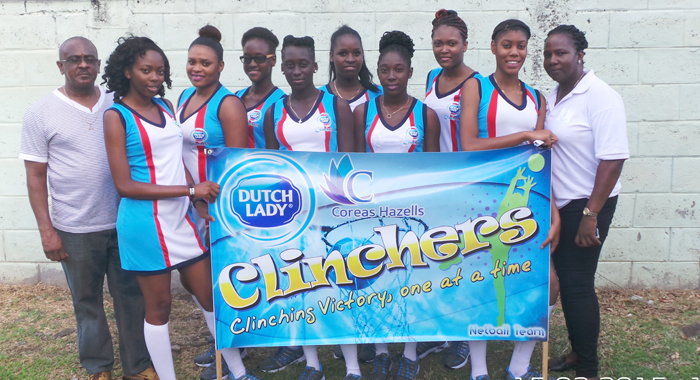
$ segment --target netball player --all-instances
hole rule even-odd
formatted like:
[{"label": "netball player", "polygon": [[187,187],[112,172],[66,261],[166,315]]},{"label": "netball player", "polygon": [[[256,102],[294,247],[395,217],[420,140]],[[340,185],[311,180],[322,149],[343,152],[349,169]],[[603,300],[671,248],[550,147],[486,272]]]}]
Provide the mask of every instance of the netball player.
[{"label": "netball player", "polygon": [[348,102],[353,111],[357,106],[375,98],[382,93],[381,89],[372,82],[372,75],[367,66],[364,59],[364,52],[361,38],[358,32],[347,25],[343,25],[331,35],[329,74],[329,83],[320,89],[335,95]]},{"label": "netball player", "polygon": [[[384,90],[384,94],[364,104],[359,105],[354,112],[356,150],[362,152],[390,153],[427,152],[439,152],[440,126],[436,113],[424,104],[407,93],[408,82],[413,72],[411,61],[414,51],[413,40],[405,33],[398,31],[385,32],[379,43],[379,55],[377,74],[381,85]],[[404,348],[404,353],[399,363],[399,367],[394,379],[401,380],[416,379],[419,369],[416,342],[407,342]],[[377,353],[370,379],[375,380],[387,379],[392,366],[387,343],[375,343]]]},{"label": "netball player", "polygon": [[[268,29],[261,27],[254,27],[243,34],[241,41],[243,54],[240,58],[245,72],[251,82],[251,86],[237,92],[236,95],[243,100],[247,112],[248,128],[248,148],[265,149],[265,140],[263,128],[265,113],[272,104],[284,96],[284,92],[273,84],[271,78],[272,70],[276,63],[276,49],[279,44],[277,37]],[[283,368],[275,367],[261,367],[265,370],[278,370]]]},{"label": "netball player", "polygon": [[[282,58],[282,71],[291,88],[291,94],[282,98],[269,108],[265,116],[264,129],[267,149],[276,149],[294,151],[321,152],[352,152],[354,148],[353,124],[352,113],[347,102],[314,86],[313,77],[318,68],[315,58],[314,40],[309,36],[299,38],[289,35],[283,39]],[[318,357],[316,346],[302,346],[307,364],[299,380],[321,380],[325,379]],[[353,345],[341,345],[346,362],[346,380],[362,378],[357,357],[357,346]]]},{"label": "netball player", "polygon": [[[461,146],[463,150],[484,150],[510,147],[538,140],[543,141],[545,146],[552,146],[557,140],[556,136],[549,131],[543,129],[545,112],[545,98],[538,91],[519,80],[518,76],[526,58],[530,28],[520,20],[506,20],[497,25],[492,34],[491,50],[496,59],[496,70],[491,76],[469,79],[465,85],[461,102],[460,130]],[[529,366],[530,358],[535,346],[536,341],[517,341],[510,364],[506,371],[506,379],[511,380],[516,378],[529,379],[542,375],[531,370]],[[487,341],[470,341],[469,345],[472,361],[471,379],[484,380],[490,379],[486,364],[486,349]],[[551,243],[551,250],[555,250],[558,239],[559,227],[558,215],[555,208],[552,213],[552,224],[547,238],[541,248]],[[556,288],[556,277],[550,264],[550,283]],[[556,301],[556,293],[550,289],[550,306]],[[498,300],[500,306],[505,304],[505,298]],[[496,256],[493,247],[491,251],[492,256]],[[501,312],[500,318],[505,318]]]},{"label": "netball player", "polygon": [[[425,103],[437,113],[441,127],[440,150],[444,152],[461,150],[459,143],[460,107],[460,101],[464,83],[470,78],[482,76],[464,63],[464,54],[467,48],[467,28],[466,24],[455,11],[442,9],[437,12],[432,23],[433,27],[431,36],[434,56],[440,67],[430,71],[427,78]],[[461,364],[466,363],[466,359]]]},{"label": "netball player", "polygon": [[[110,91],[115,92],[115,105],[105,112],[105,140],[110,167],[115,185],[122,198],[119,208],[117,229],[123,268],[134,273],[144,294],[146,309],[144,335],[148,349],[160,378],[164,380],[175,380],[168,326],[171,303],[170,274],[173,269],[179,270],[184,287],[194,295],[204,311],[209,326],[214,326],[209,253],[194,223],[190,200],[204,198],[213,201],[218,194],[219,186],[209,181],[194,184],[183,163],[182,148],[182,132],[175,119],[170,102],[162,98],[164,91],[163,83],[171,85],[169,63],[161,49],[147,37],[130,37],[119,41],[119,45],[109,58],[103,76]],[[234,362],[238,349],[227,349],[221,351],[229,362]],[[242,379],[255,378],[244,375]]]},{"label": "netball player", "polygon": [[[179,98],[176,117],[183,131],[183,157],[186,167],[193,177],[193,183],[206,182],[206,154],[205,149],[213,147],[246,147],[247,140],[246,113],[242,102],[219,82],[220,74],[224,68],[223,48],[220,43],[221,34],[215,26],[207,25],[199,30],[199,37],[191,43],[188,53],[186,72],[193,86],[182,93]],[[236,359],[231,365],[235,378],[245,375],[246,371],[240,359],[240,355],[236,349],[232,354]],[[195,357],[195,364],[206,366],[214,361],[214,350],[212,346],[208,351]],[[208,243],[208,234],[204,219],[195,214],[195,221],[201,235]],[[198,199],[193,204],[201,214],[208,215],[208,203],[202,199]],[[199,377],[205,380],[216,378],[216,366],[210,366]],[[228,375],[230,371],[227,361],[222,363],[223,374]]]}]

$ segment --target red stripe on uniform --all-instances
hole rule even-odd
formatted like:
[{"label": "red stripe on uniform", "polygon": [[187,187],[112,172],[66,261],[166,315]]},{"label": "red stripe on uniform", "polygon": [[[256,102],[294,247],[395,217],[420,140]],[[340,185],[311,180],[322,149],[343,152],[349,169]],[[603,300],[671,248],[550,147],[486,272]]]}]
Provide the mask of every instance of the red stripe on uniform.
[{"label": "red stripe on uniform", "polygon": [[487,125],[488,137],[491,138],[496,137],[496,123],[497,107],[499,94],[494,89],[492,94],[487,113]]},{"label": "red stripe on uniform", "polygon": [[279,141],[290,151],[292,151],[292,149],[291,145],[287,142],[283,131],[284,123],[287,117],[287,113],[285,107],[282,107],[282,116],[280,120],[277,125],[277,133]]},{"label": "red stripe on uniform", "polygon": [[373,146],[371,142],[373,132],[374,132],[376,126],[380,119],[379,114],[377,114],[374,119],[372,123],[369,131],[367,137],[367,143],[372,153],[373,152],[374,152]]},{"label": "red stripe on uniform", "polygon": [[426,94],[425,98],[427,98],[433,91],[435,87],[435,83],[437,79],[437,75],[433,80],[430,89]]},{"label": "red stripe on uniform", "polygon": [[[331,131],[326,129],[325,134],[325,142],[324,140],[325,146],[325,152],[330,152],[330,145]],[[320,114],[326,114],[325,109],[322,102],[319,105],[318,109]]]},{"label": "red stripe on uniform", "polygon": [[[135,120],[138,128],[149,171],[150,181],[152,184],[156,184],[156,176],[152,153],[151,145],[146,131],[140,119],[137,115],[133,114]],[[158,217],[158,200],[153,200],[154,218],[157,230],[159,240],[163,254],[166,267],[171,267],[167,246],[165,242],[164,236]]]},{"label": "red stripe on uniform", "polygon": [[192,221],[189,216],[190,215],[185,214],[186,220],[193,230],[195,236],[197,240],[199,246],[202,251],[202,252],[206,252],[206,249],[202,242],[196,226]]},{"label": "red stripe on uniform", "polygon": [[[206,181],[206,154],[204,145],[197,145],[198,153],[198,178],[200,183]],[[207,105],[204,105],[197,115],[195,122],[195,130],[199,129],[204,130],[204,120],[206,115]]]},{"label": "red stripe on uniform", "polygon": [[[414,115],[413,110],[410,110],[409,120],[410,122],[410,126],[413,127],[415,126]],[[415,143],[411,145],[408,151],[409,153],[414,151],[416,147],[416,145]]]},{"label": "red stripe on uniform", "polygon": [[537,102],[536,102],[534,97],[532,93],[528,90],[526,90],[527,95],[533,103],[534,107],[535,106],[537,113],[538,115],[539,113],[539,107],[537,106]]},{"label": "red stripe on uniform", "polygon": [[[458,138],[457,133],[458,135],[457,126],[457,120],[454,120],[450,119],[450,128],[452,144],[452,151],[458,151]],[[453,102],[455,102],[459,103],[460,101],[461,92],[461,88],[455,96]]]},{"label": "red stripe on uniform", "polygon": [[[248,148],[255,148],[255,134],[254,127],[250,122],[248,125]],[[260,116],[259,120],[262,120],[263,115],[262,115],[261,111],[265,103],[266,102],[262,102],[254,111],[259,111],[257,112],[261,115]]]}]

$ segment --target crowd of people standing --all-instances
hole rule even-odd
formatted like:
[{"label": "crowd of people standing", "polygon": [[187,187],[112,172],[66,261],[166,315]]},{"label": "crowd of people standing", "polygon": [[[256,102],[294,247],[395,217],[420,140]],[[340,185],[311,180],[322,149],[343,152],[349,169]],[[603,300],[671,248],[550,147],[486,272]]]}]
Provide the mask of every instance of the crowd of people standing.
[{"label": "crowd of people standing", "polygon": [[[174,103],[164,97],[171,84],[171,68],[166,54],[149,37],[123,37],[107,60],[102,77],[106,88],[94,85],[102,66],[96,47],[84,37],[73,37],[61,44],[57,65],[66,83],[31,106],[25,113],[20,157],[25,161],[30,202],[39,226],[43,248],[49,259],[61,262],[72,296],[78,328],[79,357],[91,380],[110,379],[113,364],[112,343],[102,303],[102,287],[105,275],[114,301],[124,379],[176,379],[169,337],[171,271],[179,270],[181,282],[201,310],[212,335],[215,331],[207,224],[213,220],[207,205],[216,200],[220,186],[206,179],[206,147],[229,147],[321,152],[403,153],[490,150],[537,142],[552,149],[552,224],[543,247],[551,245],[550,313],[560,294],[572,352],[550,361],[550,370],[576,370],[577,377],[598,378],[597,349],[600,319],[593,280],[602,244],[607,236],[620,189],[619,176],[628,153],[624,104],[618,94],[583,65],[587,43],[584,33],[572,25],[561,25],[548,32],[544,48],[544,70],[558,84],[547,96],[518,79],[527,55],[531,31],[524,22],[512,19],[501,22],[493,30],[491,46],[496,68],[481,68],[491,75],[483,75],[463,62],[469,39],[467,25],[455,11],[437,11],[431,32],[432,50],[439,67],[427,73],[425,96],[422,101],[408,94],[408,81],[413,75],[414,40],[402,31],[385,32],[379,42],[375,85],[359,32],[345,25],[331,35],[328,84],[316,87],[317,59],[314,38],[285,36],[278,60],[279,39],[267,28],[254,27],[243,34],[241,63],[252,85],[233,93],[219,81],[225,67],[221,32],[211,25],[204,26],[188,48],[186,72],[192,84]],[[397,362],[392,361],[386,344],[338,346],[333,355],[346,361],[346,379],[417,379],[421,357],[445,348],[444,365],[458,370],[471,358],[471,380],[490,380],[486,359],[486,341],[464,342],[407,342]],[[281,347],[257,366],[260,372],[277,372],[296,362],[307,361],[300,380],[325,380],[316,346]],[[511,380],[542,376],[529,365],[535,341],[517,342],[504,379]],[[261,379],[261,375],[244,367],[245,349],[221,349],[225,374],[234,379]],[[271,72],[278,63],[291,90],[288,95],[273,84]],[[212,350],[196,357],[194,363],[205,366],[213,362]],[[371,373],[362,375],[359,362],[374,362]],[[202,373],[202,379],[216,378],[213,365]],[[47,176],[53,205],[49,212]]]}]

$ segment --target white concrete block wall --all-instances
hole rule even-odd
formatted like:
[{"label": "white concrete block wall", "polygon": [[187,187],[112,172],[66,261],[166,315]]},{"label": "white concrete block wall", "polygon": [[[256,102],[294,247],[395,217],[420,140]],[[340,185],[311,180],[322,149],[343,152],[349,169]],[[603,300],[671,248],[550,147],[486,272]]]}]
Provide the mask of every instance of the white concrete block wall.
[{"label": "white concrete block wall", "polygon": [[[626,106],[631,157],[622,174],[623,188],[614,223],[599,266],[599,287],[626,287],[697,288],[700,284],[700,155],[697,148],[700,144],[700,75],[696,63],[700,58],[700,0],[381,0],[236,0],[81,0],[25,1],[5,0],[0,3],[0,105],[0,255],[0,282],[64,284],[60,265],[45,260],[26,192],[23,163],[18,158],[22,116],[27,106],[64,82],[55,65],[59,43],[69,37],[82,34],[95,42],[104,63],[119,37],[131,33],[150,36],[165,50],[172,64],[174,87],[166,96],[175,100],[183,88],[189,86],[184,70],[186,51],[198,28],[208,22],[222,30],[227,65],[221,80],[232,90],[248,85],[237,57],[241,54],[240,38],[243,32],[252,26],[267,26],[281,39],[287,34],[312,35],[316,40],[319,69],[315,84],[325,84],[330,33],[345,22],[361,33],[371,70],[376,66],[378,40],[385,30],[401,29],[413,37],[418,50],[414,59],[414,75],[409,88],[412,94],[421,98],[427,71],[436,66],[430,48],[430,23],[437,8],[456,9],[469,25],[469,48],[464,61],[486,75],[495,68],[489,47],[492,28],[506,18],[520,18],[533,29],[529,58],[521,77],[545,93],[554,87],[541,66],[541,49],[547,31],[561,23],[573,24],[586,32],[589,43],[585,63],[623,96]],[[273,81],[284,88],[285,81],[278,69],[274,71]]]}]

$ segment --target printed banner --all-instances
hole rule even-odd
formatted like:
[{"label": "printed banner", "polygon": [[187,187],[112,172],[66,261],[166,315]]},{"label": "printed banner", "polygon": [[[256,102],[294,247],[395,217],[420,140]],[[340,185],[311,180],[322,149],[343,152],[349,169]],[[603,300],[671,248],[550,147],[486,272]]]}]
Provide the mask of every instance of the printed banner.
[{"label": "printed banner", "polygon": [[550,225],[550,152],[530,146],[480,152],[392,154],[287,152],[225,148],[208,150],[208,178],[222,186],[219,198],[209,208],[216,221],[210,224],[214,296],[218,348],[238,347],[458,340],[546,340],[548,328],[549,248],[540,249]]}]

